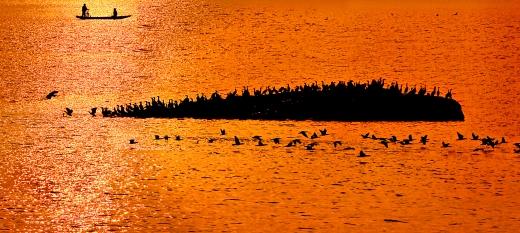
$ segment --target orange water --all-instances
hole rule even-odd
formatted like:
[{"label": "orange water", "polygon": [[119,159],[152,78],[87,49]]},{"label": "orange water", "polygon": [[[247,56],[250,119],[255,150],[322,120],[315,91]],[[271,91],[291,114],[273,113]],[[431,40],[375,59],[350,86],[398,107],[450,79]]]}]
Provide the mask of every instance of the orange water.
[{"label": "orange water", "polygon": [[[0,2],[0,229],[23,231],[204,231],[275,232],[313,231],[360,232],[404,231],[419,232],[469,232],[482,231],[513,232],[520,227],[520,174],[519,155],[513,153],[513,142],[520,142],[520,12],[514,3],[480,1],[476,4],[419,4],[393,5],[391,1],[374,4],[306,4],[234,1],[87,1],[93,15],[110,15],[115,5],[120,15],[131,14],[130,19],[115,21],[80,21],[75,18],[82,4],[75,1],[27,1]],[[345,80],[364,81],[380,77],[405,84],[441,88],[442,94],[451,88],[466,116],[465,122],[351,122],[201,120],[185,119],[105,119],[88,115],[89,107],[144,101],[154,96],[176,99],[217,90],[223,93],[246,86],[254,87]],[[362,139],[360,135],[367,132],[386,137],[429,134],[430,140],[426,146],[417,143],[407,146],[393,144],[387,149],[376,141]],[[507,139],[510,143],[478,152],[479,141],[456,141],[457,130],[468,137],[472,132]],[[289,140],[300,137],[306,145],[311,141],[298,134],[302,129],[312,132],[326,127],[331,135],[319,137],[316,151],[306,151],[303,146],[284,148]],[[257,147],[250,138],[259,134],[266,138],[282,137],[282,144]],[[154,141],[154,134],[182,135],[183,141]],[[52,90],[59,90],[58,98],[46,100],[44,96]],[[231,146],[235,134],[245,141],[245,145]],[[62,117],[64,107],[74,108],[73,117]],[[441,141],[452,143],[450,148],[440,148]],[[336,139],[344,144],[337,148],[331,146]],[[371,157],[358,158],[359,149]],[[218,135],[221,128],[227,129],[227,136]],[[140,143],[129,145],[130,138],[134,138]],[[353,151],[342,149],[347,146],[356,147]],[[208,138],[219,139],[209,144]]]}]

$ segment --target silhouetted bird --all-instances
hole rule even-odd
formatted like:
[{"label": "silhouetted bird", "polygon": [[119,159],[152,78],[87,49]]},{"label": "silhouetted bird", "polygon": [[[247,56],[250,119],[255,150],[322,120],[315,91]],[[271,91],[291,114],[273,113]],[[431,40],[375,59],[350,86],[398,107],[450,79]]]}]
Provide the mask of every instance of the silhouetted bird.
[{"label": "silhouetted bird", "polygon": [[279,138],[274,138],[272,139],[275,144],[279,144],[281,139]]},{"label": "silhouetted bird", "polygon": [[217,139],[211,138],[209,138],[208,141],[208,143],[212,143]]},{"label": "silhouetted bird", "polygon": [[409,140],[411,139],[402,139],[404,140],[400,141],[400,144],[403,145],[409,145],[411,141]]},{"label": "silhouetted bird", "polygon": [[134,139],[130,139],[129,142],[131,144],[135,144],[138,142]]},{"label": "silhouetted bird", "polygon": [[479,140],[479,136],[477,134],[473,133],[472,134],[472,140]]},{"label": "silhouetted bird", "polygon": [[390,139],[389,140],[389,141],[394,143],[397,142],[397,137],[393,135],[392,135]]},{"label": "silhouetted bird", "polygon": [[88,112],[91,114],[94,118],[96,116],[97,108],[98,107],[95,107],[90,109],[92,110]]},{"label": "silhouetted bird", "polygon": [[164,138],[164,140],[169,140],[170,137],[167,135],[165,135]]},{"label": "silhouetted bird", "polygon": [[520,148],[520,143],[515,143],[512,145],[515,145],[519,150]]},{"label": "silhouetted bird", "polygon": [[301,144],[301,140],[299,139],[294,139],[293,138],[292,143],[296,145],[297,144]]},{"label": "silhouetted bird", "polygon": [[73,110],[67,107],[65,110],[65,114],[69,115],[67,116],[72,116]]},{"label": "silhouetted bird", "polygon": [[338,145],[342,145],[342,142],[340,141],[334,141],[333,143],[334,147],[337,147]]},{"label": "silhouetted bird", "polygon": [[502,137],[501,142],[502,143],[507,143],[505,137]]},{"label": "silhouetted bird", "polygon": [[49,93],[46,97],[48,99],[50,99],[57,96],[58,91],[53,91]]},{"label": "silhouetted bird", "polygon": [[317,144],[317,142],[312,142],[314,143],[311,143],[305,146],[306,148],[306,150],[314,150],[314,146],[318,145]]},{"label": "silhouetted bird", "polygon": [[155,135],[155,140],[159,140],[162,139],[159,135]]},{"label": "silhouetted bird", "polygon": [[365,133],[367,134],[362,135],[361,134],[362,138],[367,139],[369,138],[369,133]]},{"label": "silhouetted bird", "polygon": [[257,135],[252,137],[254,140],[262,140],[262,137]]},{"label": "silhouetted bird", "polygon": [[463,135],[461,133],[457,132],[457,140],[464,140],[465,139]]},{"label": "silhouetted bird", "polygon": [[348,146],[350,147],[345,147],[344,150],[355,150],[355,148],[353,147]]},{"label": "silhouetted bird", "polygon": [[315,133],[313,133],[310,138],[310,139],[314,139],[318,138],[318,135]]},{"label": "silhouetted bird", "polygon": [[410,141],[413,141],[414,140],[411,134],[408,136],[408,140]]},{"label": "silhouetted bird", "polygon": [[226,135],[226,130],[224,129],[220,129],[221,136],[222,135]]},{"label": "silhouetted bird", "polygon": [[293,141],[291,141],[284,147],[293,147],[294,145]]},{"label": "silhouetted bird", "polygon": [[380,143],[383,144],[387,149],[388,147],[388,142],[384,140],[381,140]]},{"label": "silhouetted bird", "polygon": [[265,146],[266,144],[265,145],[261,139],[259,140],[258,141],[257,146]]},{"label": "silhouetted bird", "polygon": [[175,135],[175,140],[179,141],[182,140],[181,136],[179,135]]},{"label": "silhouetted bird", "polygon": [[323,130],[319,130],[321,135],[322,136],[329,135],[327,134],[327,130],[325,127]]},{"label": "silhouetted bird", "polygon": [[449,143],[442,142],[442,147],[447,148],[445,147],[449,147]]},{"label": "silhouetted bird", "polygon": [[234,136],[234,144],[232,145],[237,146],[242,144],[237,136]]},{"label": "silhouetted bird", "polygon": [[421,136],[421,143],[424,145],[426,145],[426,143],[428,139],[426,138],[429,136],[425,135],[423,136]]},{"label": "silhouetted bird", "polygon": [[379,139],[373,134],[371,137],[371,139],[375,140]]},{"label": "silhouetted bird", "polygon": [[303,136],[308,138],[307,132],[305,131],[301,131],[298,133],[303,135]]},{"label": "silhouetted bird", "polygon": [[370,155],[365,154],[361,149],[358,156],[359,157],[367,157]]}]

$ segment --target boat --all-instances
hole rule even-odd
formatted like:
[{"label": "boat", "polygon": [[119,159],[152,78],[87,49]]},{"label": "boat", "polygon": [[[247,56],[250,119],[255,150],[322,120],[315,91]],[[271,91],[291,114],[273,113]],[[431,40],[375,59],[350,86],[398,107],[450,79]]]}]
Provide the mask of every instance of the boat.
[{"label": "boat", "polygon": [[76,18],[83,20],[101,20],[110,19],[114,20],[119,19],[124,19],[129,17],[132,15],[124,15],[120,16],[97,16],[99,17],[93,16],[84,17],[82,16],[76,16]]}]

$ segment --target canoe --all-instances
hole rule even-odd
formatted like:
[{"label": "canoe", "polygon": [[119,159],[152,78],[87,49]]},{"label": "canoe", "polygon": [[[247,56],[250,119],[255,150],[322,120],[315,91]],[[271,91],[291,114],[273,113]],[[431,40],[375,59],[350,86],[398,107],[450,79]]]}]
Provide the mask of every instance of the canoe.
[{"label": "canoe", "polygon": [[123,16],[112,17],[114,16],[110,16],[94,17],[95,16],[88,17],[76,16],[76,18],[83,20],[99,20],[110,19],[114,20],[118,19],[122,19],[130,17],[132,15],[121,15]]}]

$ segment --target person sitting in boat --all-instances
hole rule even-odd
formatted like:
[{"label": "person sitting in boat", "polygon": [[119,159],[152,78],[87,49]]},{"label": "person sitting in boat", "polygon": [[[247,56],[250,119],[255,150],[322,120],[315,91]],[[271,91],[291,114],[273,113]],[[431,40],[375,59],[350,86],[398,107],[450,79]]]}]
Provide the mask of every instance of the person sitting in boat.
[{"label": "person sitting in boat", "polygon": [[113,12],[113,16],[111,17],[117,18],[118,13],[116,8],[114,8]]},{"label": "person sitting in boat", "polygon": [[87,7],[85,3],[82,7],[82,17],[87,17],[88,8]]}]

